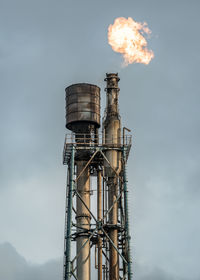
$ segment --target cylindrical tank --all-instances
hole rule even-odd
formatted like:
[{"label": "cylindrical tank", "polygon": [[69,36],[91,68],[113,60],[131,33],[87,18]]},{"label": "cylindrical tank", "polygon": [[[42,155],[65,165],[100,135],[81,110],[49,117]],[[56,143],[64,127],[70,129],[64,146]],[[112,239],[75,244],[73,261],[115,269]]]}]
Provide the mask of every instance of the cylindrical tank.
[{"label": "cylindrical tank", "polygon": [[100,128],[100,88],[96,85],[84,83],[80,83],[78,84],[74,84],[70,86],[65,89],[66,93],[66,128],[75,132],[81,132],[86,133],[88,130],[88,126],[92,126],[95,128]]}]

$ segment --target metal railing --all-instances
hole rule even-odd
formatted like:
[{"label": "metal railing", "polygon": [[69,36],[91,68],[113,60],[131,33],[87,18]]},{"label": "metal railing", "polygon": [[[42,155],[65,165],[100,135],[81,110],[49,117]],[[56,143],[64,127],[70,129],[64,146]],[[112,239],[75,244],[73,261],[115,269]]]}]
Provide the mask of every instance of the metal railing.
[{"label": "metal railing", "polygon": [[66,134],[65,137],[65,145],[70,144],[78,145],[97,146],[116,146],[114,147],[130,146],[132,143],[132,136],[130,135],[124,135],[119,137],[113,136],[109,136],[102,134],[94,134],[76,133],[72,133],[70,134]]},{"label": "metal railing", "polygon": [[100,134],[97,135],[93,134],[86,134],[80,133],[78,134],[72,133],[65,135],[65,139],[63,153],[63,164],[67,164],[68,161],[70,157],[72,147],[74,146],[77,149],[84,149],[88,150],[92,149],[92,150],[98,147],[101,149],[120,149],[125,148],[127,152],[127,159],[132,143],[132,137],[131,135],[123,134],[123,136],[119,137],[107,137],[106,135]]}]

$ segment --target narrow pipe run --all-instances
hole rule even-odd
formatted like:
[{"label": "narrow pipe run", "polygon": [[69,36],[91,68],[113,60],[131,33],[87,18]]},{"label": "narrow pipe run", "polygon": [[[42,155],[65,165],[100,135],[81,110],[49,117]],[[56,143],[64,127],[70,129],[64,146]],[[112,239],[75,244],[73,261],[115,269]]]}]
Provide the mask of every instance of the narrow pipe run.
[{"label": "narrow pipe run", "polygon": [[[102,221],[102,181],[101,170],[98,170],[97,173],[97,214],[98,222],[101,223]],[[98,280],[102,280],[102,240],[100,236],[101,232],[100,228],[98,231]]]}]

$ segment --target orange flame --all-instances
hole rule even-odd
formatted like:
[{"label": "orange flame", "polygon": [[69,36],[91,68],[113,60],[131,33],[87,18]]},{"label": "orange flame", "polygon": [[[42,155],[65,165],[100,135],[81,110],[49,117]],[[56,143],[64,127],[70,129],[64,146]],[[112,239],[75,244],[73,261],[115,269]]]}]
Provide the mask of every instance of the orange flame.
[{"label": "orange flame", "polygon": [[132,63],[139,63],[148,64],[154,56],[153,50],[147,50],[147,42],[143,35],[141,35],[145,33],[149,35],[151,32],[149,28],[147,27],[147,23],[140,23],[135,21],[130,17],[127,19],[122,17],[115,19],[114,24],[109,26],[108,31],[108,41],[114,51],[118,52],[123,54],[124,60],[126,66]]}]

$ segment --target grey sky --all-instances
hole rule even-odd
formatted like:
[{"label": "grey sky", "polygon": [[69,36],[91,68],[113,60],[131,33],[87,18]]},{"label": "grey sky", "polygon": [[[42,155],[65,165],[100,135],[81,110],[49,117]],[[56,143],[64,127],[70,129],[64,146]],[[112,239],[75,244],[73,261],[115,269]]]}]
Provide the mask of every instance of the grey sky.
[{"label": "grey sky", "polygon": [[[172,280],[199,279],[200,275],[199,261],[200,257],[200,225],[199,218],[200,204],[199,171],[200,159],[199,148],[200,138],[199,87],[200,41],[199,34],[200,18],[200,1],[168,0],[115,1],[39,0],[0,0],[0,117],[1,121],[0,194],[0,219],[1,223],[0,240],[0,253],[13,254],[16,247],[18,259],[23,255],[25,266],[34,263],[37,274],[40,267],[50,260],[55,259],[55,271],[59,270],[59,263],[63,253],[63,242],[66,170],[62,165],[62,153],[65,130],[65,115],[64,88],[72,83],[85,82],[94,83],[101,87],[102,110],[105,104],[104,81],[105,73],[111,71],[120,73],[120,108],[123,124],[132,130],[134,140],[128,168],[130,197],[132,241],[136,280],[155,279]],[[107,27],[119,16],[130,17],[137,21],[146,21],[153,32],[149,44],[156,56],[148,66],[134,64],[121,69],[122,55],[113,52],[107,41]],[[0,264],[0,279],[9,280],[18,280],[18,278],[2,278],[3,272]],[[41,280],[49,279],[46,274]],[[12,244],[5,247],[4,242]],[[28,272],[24,269],[24,276]]]}]

